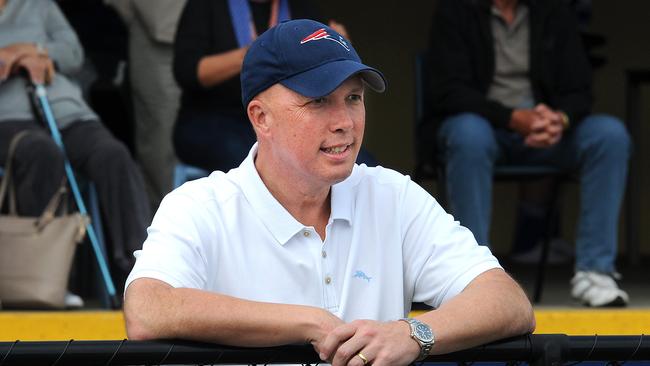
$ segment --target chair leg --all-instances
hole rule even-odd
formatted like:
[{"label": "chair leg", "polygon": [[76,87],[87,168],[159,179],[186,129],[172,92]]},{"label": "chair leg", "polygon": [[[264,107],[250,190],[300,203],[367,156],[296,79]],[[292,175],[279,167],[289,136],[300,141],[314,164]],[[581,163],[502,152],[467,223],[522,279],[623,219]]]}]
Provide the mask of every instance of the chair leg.
[{"label": "chair leg", "polygon": [[538,305],[541,301],[546,267],[548,258],[548,254],[551,240],[550,234],[545,234],[543,240],[541,257],[538,263],[537,274],[535,282],[533,302]]},{"label": "chair leg", "polygon": [[556,179],[552,184],[551,193],[551,198],[548,210],[546,216],[546,225],[543,236],[541,256],[538,263],[536,281],[535,279],[533,303],[538,304],[541,302],[545,276],[546,268],[548,263],[548,259],[554,226],[554,219],[559,212],[558,205],[559,207],[559,198],[558,198],[560,182]]}]

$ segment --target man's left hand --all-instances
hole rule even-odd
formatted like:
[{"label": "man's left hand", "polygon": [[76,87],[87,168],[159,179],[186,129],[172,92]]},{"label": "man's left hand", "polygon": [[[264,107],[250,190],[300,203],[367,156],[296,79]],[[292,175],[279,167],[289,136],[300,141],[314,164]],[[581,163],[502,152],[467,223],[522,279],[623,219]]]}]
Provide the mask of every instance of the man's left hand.
[{"label": "man's left hand", "polygon": [[532,132],[528,135],[526,137],[525,141],[526,145],[537,148],[544,148],[552,146],[558,143],[562,137],[564,128],[562,114],[559,112],[555,111],[543,103],[539,103],[533,110],[542,116],[544,123],[540,123],[538,127],[533,127]]},{"label": "man's left hand", "polygon": [[[331,331],[326,338],[320,351],[321,359],[329,361],[334,366],[348,365],[353,366],[362,366],[368,363],[376,366],[389,365],[408,365],[418,357],[420,350],[418,343],[410,337],[410,326],[405,322],[401,321],[381,322],[369,320],[358,320],[340,326]],[[360,352],[363,357],[359,356]]]}]

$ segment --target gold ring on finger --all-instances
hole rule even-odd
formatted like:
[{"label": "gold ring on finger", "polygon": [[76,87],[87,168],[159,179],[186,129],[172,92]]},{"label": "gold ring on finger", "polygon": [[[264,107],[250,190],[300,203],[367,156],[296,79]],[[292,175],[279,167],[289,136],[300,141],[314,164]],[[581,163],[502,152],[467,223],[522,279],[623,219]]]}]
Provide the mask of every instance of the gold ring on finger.
[{"label": "gold ring on finger", "polygon": [[364,365],[367,365],[369,361],[368,360],[360,351],[357,355],[363,362]]}]

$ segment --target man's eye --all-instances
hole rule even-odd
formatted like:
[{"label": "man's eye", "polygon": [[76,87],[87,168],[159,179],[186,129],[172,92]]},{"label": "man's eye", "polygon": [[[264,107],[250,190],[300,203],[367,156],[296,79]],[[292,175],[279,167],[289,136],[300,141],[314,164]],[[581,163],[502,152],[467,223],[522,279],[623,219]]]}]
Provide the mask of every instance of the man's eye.
[{"label": "man's eye", "polygon": [[312,104],[319,105],[324,104],[326,101],[327,100],[323,97],[319,98],[316,98],[311,101]]},{"label": "man's eye", "polygon": [[353,94],[353,95],[348,96],[348,98],[350,101],[354,101],[357,102],[362,101],[362,96],[357,94]]}]

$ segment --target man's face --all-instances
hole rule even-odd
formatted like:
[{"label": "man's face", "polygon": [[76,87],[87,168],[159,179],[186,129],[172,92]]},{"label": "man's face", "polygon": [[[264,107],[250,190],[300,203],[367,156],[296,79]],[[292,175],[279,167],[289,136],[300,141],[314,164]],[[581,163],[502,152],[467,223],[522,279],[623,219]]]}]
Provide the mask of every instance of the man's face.
[{"label": "man's face", "polygon": [[364,88],[360,77],[354,76],[347,80],[331,94],[320,98],[307,98],[279,84],[275,85],[266,91],[264,97],[270,110],[268,118],[270,118],[268,137],[270,149],[277,169],[283,170],[288,176],[318,185],[330,185],[340,182],[350,175],[362,142],[365,124]]}]

